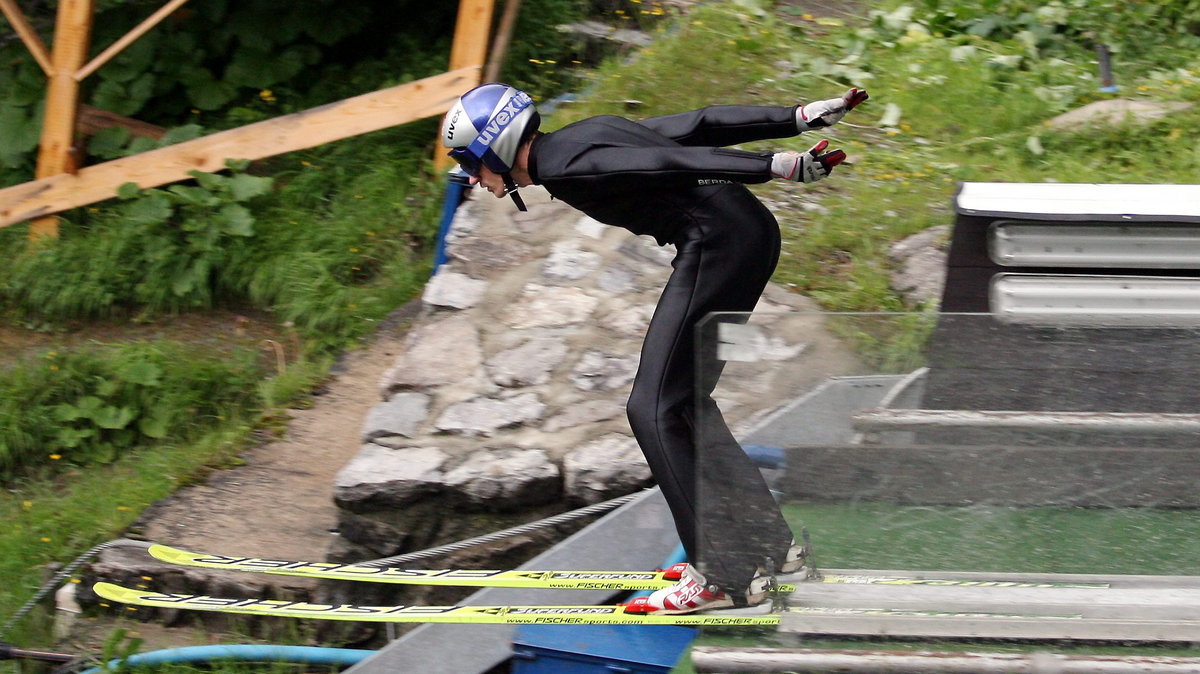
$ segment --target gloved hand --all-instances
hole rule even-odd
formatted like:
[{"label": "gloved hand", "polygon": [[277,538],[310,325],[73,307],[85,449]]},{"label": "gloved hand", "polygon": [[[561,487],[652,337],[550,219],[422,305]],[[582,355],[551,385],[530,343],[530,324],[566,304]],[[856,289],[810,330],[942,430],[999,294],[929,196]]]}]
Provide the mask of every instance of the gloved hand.
[{"label": "gloved hand", "polygon": [[840,98],[817,101],[799,106],[796,111],[797,128],[801,132],[818,128],[830,127],[840,121],[848,111],[852,109],[869,98],[867,91],[855,88],[851,88]]},{"label": "gloved hand", "polygon": [[832,169],[846,159],[846,153],[840,149],[824,152],[829,144],[829,140],[822,140],[806,152],[782,152],[773,154],[771,172],[774,177],[807,183],[817,182],[831,173]]}]

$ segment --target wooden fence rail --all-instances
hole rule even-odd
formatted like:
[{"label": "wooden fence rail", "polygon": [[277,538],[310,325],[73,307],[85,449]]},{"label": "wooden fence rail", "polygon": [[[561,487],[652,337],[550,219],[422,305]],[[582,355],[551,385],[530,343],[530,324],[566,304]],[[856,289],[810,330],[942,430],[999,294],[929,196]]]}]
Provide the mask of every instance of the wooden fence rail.
[{"label": "wooden fence rail", "polygon": [[60,0],[54,48],[48,51],[13,0],[0,0],[0,8],[49,78],[46,116],[39,156],[38,180],[0,189],[0,228],[34,219],[30,237],[57,235],[57,220],[46,216],[114,197],[121,185],[132,182],[145,189],[189,178],[189,171],[215,172],[223,169],[227,159],[260,159],[443,114],[463,92],[480,83],[488,46],[495,0],[460,0],[449,71],[435,76],[147,152],[91,166],[78,167],[72,141],[77,127],[78,83],[188,0],[172,0],[85,66],[93,0]]},{"label": "wooden fence rail", "polygon": [[227,158],[260,159],[445,113],[461,93],[479,81],[481,66],[471,66],[300,112],[229,130],[170,146],[79,169],[75,174],[60,174],[0,190],[0,228],[114,197],[122,184],[132,182],[144,189],[186,179],[189,171],[221,171]]}]

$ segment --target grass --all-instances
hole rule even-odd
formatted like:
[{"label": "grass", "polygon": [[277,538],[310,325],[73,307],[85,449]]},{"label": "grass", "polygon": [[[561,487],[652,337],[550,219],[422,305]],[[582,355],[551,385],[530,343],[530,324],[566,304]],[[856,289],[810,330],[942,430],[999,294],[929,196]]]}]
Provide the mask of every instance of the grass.
[{"label": "grass", "polygon": [[[1192,511],[1144,509],[974,507],[899,507],[887,504],[814,505],[793,503],[784,507],[785,515],[795,531],[807,526],[813,538],[815,562],[822,568],[1005,572],[1200,575],[1200,520]],[[904,639],[801,639],[771,631],[705,630],[696,643],[745,649],[765,647],[850,650],[1011,652],[1052,651],[1070,654],[1181,657],[1200,657],[1200,648],[1174,644],[1161,646],[1082,643],[1047,644]],[[690,674],[694,670],[686,657],[672,671],[677,674]]]},{"label": "grass", "polygon": [[[823,137],[846,149],[851,159],[824,182],[807,186],[770,184],[754,189],[774,202],[784,233],[784,255],[774,280],[814,298],[831,311],[894,311],[909,308],[889,287],[888,248],[894,241],[932,226],[952,223],[952,195],[960,181],[1200,183],[1200,153],[1192,141],[1200,128],[1200,106],[1153,121],[1057,130],[1045,124],[1056,115],[1111,95],[1098,92],[1092,54],[1084,50],[1044,57],[1033,55],[1019,41],[995,42],[962,36],[906,35],[902,29],[891,31],[864,16],[857,26],[828,26],[815,19],[783,21],[753,10],[754,2],[708,4],[627,63],[612,63],[594,73],[589,99],[552,117],[548,128],[593,114],[612,113],[646,117],[713,103],[788,104],[837,95],[850,85],[867,87],[872,98],[837,127],[791,139],[752,144],[748,149],[806,149]],[[1145,70],[1130,66],[1122,96],[1148,100],[1200,102],[1200,64],[1191,56],[1191,69]]]},{"label": "grass", "polygon": [[832,568],[962,570],[1003,572],[1200,575],[1200,517],[1188,510],[1030,507],[900,507],[888,504],[863,503],[840,505],[788,505],[785,513],[796,531],[805,525],[813,536],[820,566]]},{"label": "grass", "polygon": [[[228,419],[222,427],[183,442],[166,444],[124,456],[108,465],[67,472],[51,480],[33,480],[8,486],[0,495],[0,516],[7,525],[0,532],[0,577],[6,581],[0,586],[0,613],[7,619],[42,583],[42,566],[51,561],[67,562],[92,546],[115,537],[128,528],[146,507],[196,478],[202,467],[214,468],[229,465],[246,446],[255,420],[244,417]],[[19,643],[44,643],[42,635],[18,632],[5,637]]]}]

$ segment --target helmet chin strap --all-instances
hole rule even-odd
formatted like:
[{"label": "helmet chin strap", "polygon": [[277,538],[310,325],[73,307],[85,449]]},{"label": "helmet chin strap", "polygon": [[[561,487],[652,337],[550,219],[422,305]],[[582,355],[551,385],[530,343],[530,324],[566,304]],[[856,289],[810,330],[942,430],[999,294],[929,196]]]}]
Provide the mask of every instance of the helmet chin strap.
[{"label": "helmet chin strap", "polygon": [[502,175],[505,186],[505,191],[512,199],[519,211],[525,212],[527,209],[521,197],[518,192],[518,187],[509,172]]}]

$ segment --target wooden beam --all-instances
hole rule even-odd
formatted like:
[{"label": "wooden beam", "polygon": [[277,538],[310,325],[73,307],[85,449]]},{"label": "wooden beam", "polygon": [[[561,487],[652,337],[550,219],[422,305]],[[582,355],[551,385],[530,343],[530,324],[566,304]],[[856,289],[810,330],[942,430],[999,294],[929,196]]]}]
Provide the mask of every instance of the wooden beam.
[{"label": "wooden beam", "polygon": [[77,71],[74,75],[75,81],[81,81],[98,69],[143,35],[184,4],[188,0],[170,0],[166,5],[155,12],[127,34],[123,36]]},{"label": "wooden beam", "polygon": [[258,159],[310,147],[444,113],[463,91],[479,80],[480,66],[472,66],[289,115],[221,132],[190,141],[80,169],[76,175],[58,175],[6,188],[0,190],[0,227],[6,226],[111,198],[122,184],[129,182],[147,188],[190,178],[188,170],[211,172],[222,170],[227,159]]},{"label": "wooden beam", "polygon": [[[94,0],[60,0],[57,13],[53,46],[51,58],[52,68],[49,78],[43,123],[36,170],[37,178],[73,173],[77,170],[77,154],[74,142],[79,93],[79,84],[73,77],[86,58],[89,48],[94,6]],[[32,224],[29,234],[30,239],[58,236],[58,221],[54,218],[42,218]]]},{"label": "wooden beam", "polygon": [[77,123],[77,131],[80,136],[87,137],[107,128],[118,127],[128,128],[132,136],[149,138],[155,140],[161,139],[166,134],[166,128],[90,106],[82,103],[79,107]]},{"label": "wooden beam", "polygon": [[14,0],[0,0],[0,10],[5,16],[27,48],[47,76],[51,75],[53,68],[48,49],[40,37],[31,25]]}]

